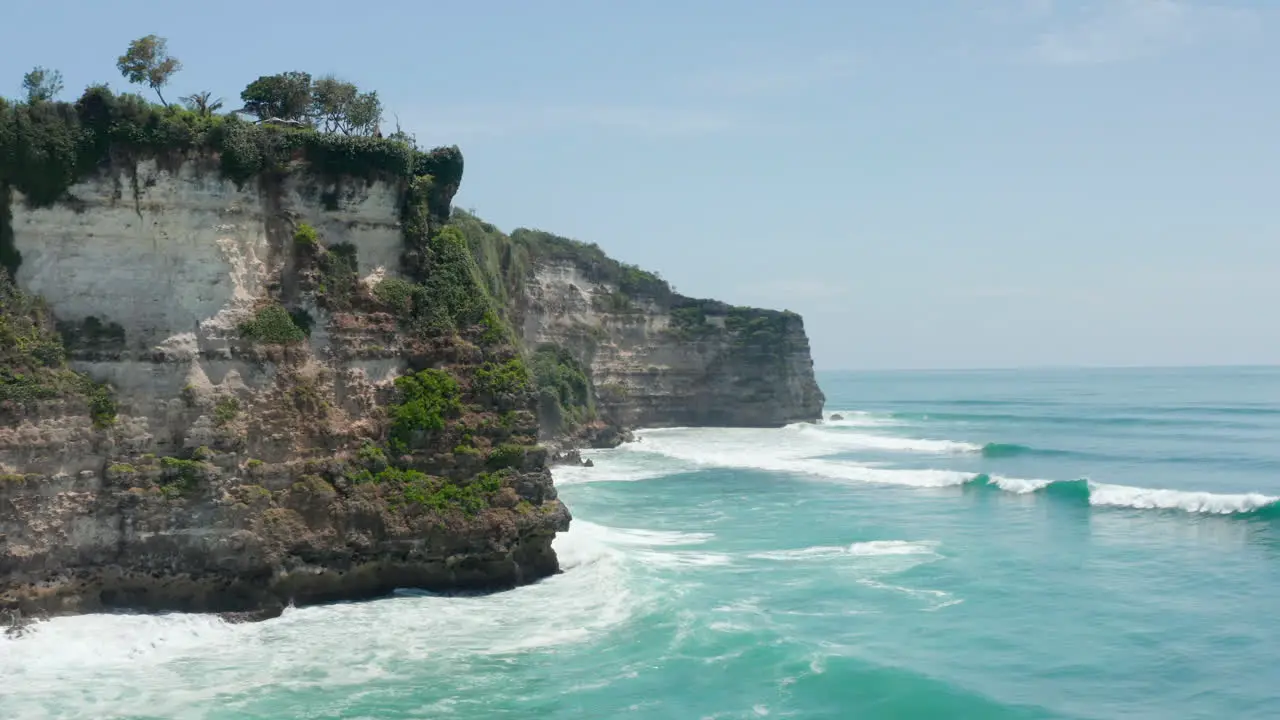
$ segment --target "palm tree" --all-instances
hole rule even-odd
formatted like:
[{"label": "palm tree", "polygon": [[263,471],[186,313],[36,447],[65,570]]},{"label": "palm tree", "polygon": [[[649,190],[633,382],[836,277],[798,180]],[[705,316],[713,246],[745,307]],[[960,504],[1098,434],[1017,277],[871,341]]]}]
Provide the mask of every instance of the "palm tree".
[{"label": "palm tree", "polygon": [[189,109],[196,112],[202,116],[210,116],[224,105],[221,98],[215,100],[211,100],[212,95],[210,91],[202,91],[180,98],[180,99]]}]

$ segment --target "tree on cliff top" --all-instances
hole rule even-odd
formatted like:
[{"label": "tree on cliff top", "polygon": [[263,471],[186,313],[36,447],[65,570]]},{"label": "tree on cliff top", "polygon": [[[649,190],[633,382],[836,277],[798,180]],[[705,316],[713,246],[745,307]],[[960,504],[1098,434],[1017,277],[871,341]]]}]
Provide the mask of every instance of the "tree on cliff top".
[{"label": "tree on cliff top", "polygon": [[181,67],[180,61],[167,53],[167,40],[152,34],[131,42],[126,53],[117,59],[117,68],[131,83],[147,85],[156,91],[163,106],[169,107],[160,90]]},{"label": "tree on cliff top", "polygon": [[32,104],[53,100],[64,88],[61,71],[51,70],[38,66],[31,71],[25,74],[23,80],[23,87],[27,97],[27,103]]},{"label": "tree on cliff top", "polygon": [[331,75],[317,79],[312,89],[312,113],[325,132],[341,132],[346,135],[370,135],[375,133],[382,116],[382,106],[375,91],[360,94],[355,84],[339,80]]},{"label": "tree on cliff top", "polygon": [[292,71],[269,76],[262,76],[248,85],[241,94],[241,98],[244,103],[243,111],[255,116],[260,120],[275,118],[290,121],[310,122],[309,114],[313,103],[311,75],[307,72]]}]

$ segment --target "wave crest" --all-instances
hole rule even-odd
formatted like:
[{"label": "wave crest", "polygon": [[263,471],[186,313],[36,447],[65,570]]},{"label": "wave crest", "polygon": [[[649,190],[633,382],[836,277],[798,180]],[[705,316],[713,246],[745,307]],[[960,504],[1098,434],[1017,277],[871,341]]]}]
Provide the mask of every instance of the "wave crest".
[{"label": "wave crest", "polygon": [[1029,480],[979,474],[964,484],[969,487],[992,488],[1016,494],[1041,493],[1064,500],[1084,501],[1091,506],[1115,507],[1145,510],[1167,510],[1206,514],[1233,515],[1255,515],[1269,517],[1280,517],[1280,498],[1256,493],[1228,494],[1155,488],[1146,488],[1093,482],[1085,478],[1066,480]]}]

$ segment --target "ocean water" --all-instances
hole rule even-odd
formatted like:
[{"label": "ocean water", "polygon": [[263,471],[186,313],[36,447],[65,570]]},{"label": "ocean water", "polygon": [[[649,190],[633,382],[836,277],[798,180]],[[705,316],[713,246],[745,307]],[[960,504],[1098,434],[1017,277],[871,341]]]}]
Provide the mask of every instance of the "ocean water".
[{"label": "ocean water", "polygon": [[230,626],[208,616],[89,616],[45,621],[26,639],[0,641],[0,718],[976,718],[1280,718],[1280,369],[839,374],[820,375],[830,410],[844,419],[772,430],[674,429],[642,432],[638,443],[592,454],[595,468],[558,468],[555,476],[576,521],[556,542],[566,572],[534,586],[484,597],[444,597],[406,591],[380,601],[293,609],[274,621]]}]

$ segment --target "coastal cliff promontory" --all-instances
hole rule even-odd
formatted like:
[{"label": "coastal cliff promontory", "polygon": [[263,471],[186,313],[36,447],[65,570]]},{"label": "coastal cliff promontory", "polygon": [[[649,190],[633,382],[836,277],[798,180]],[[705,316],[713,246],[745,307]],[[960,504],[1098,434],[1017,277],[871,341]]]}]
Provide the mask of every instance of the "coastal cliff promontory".
[{"label": "coastal cliff promontory", "polygon": [[610,259],[599,247],[536,230],[518,229],[507,236],[493,226],[457,209],[451,224],[459,229],[475,250],[478,262],[491,268],[490,277],[507,277],[510,314],[526,348],[552,348],[575,359],[590,377],[597,419],[615,427],[724,426],[769,427],[820,419],[824,398],[815,380],[809,345],[801,317],[795,313],[737,306],[679,295],[656,274]]},{"label": "coastal cliff promontory", "polygon": [[571,522],[547,470],[546,440],[609,444],[631,426],[682,424],[770,425],[819,417],[822,405],[799,316],[683,299],[652,275],[609,260],[597,248],[530,231],[502,232],[449,206],[463,176],[459,149],[417,150],[409,139],[340,133],[160,106],[94,86],[77,102],[0,103],[0,506],[0,611],[26,616],[130,608],[270,616],[287,605],[376,596],[401,586],[437,590],[506,589],[559,571],[551,540]]}]

